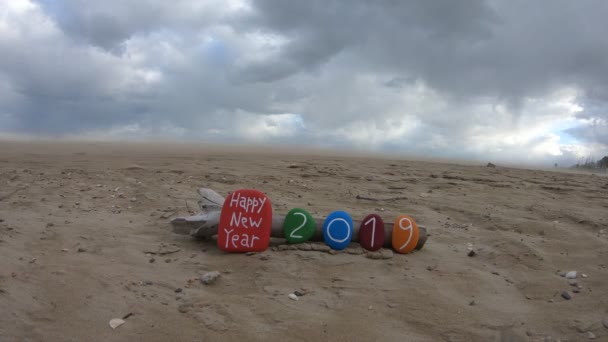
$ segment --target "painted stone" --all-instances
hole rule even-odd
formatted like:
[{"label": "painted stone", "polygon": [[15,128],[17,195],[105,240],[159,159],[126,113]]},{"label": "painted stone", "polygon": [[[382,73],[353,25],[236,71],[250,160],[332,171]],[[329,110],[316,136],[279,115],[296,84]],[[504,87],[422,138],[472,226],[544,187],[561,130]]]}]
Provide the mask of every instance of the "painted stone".
[{"label": "painted stone", "polygon": [[218,229],[217,242],[218,248],[227,252],[255,252],[264,251],[269,246],[272,223],[272,207],[270,201],[266,195],[259,191],[248,189],[242,189],[234,192],[227,197],[224,203],[221,211]]},{"label": "painted stone", "polygon": [[359,232],[359,241],[361,246],[365,249],[371,251],[375,251],[379,249],[384,245],[385,237],[384,223],[382,219],[379,215],[375,214],[370,214],[365,217],[361,224]]},{"label": "painted stone", "polygon": [[415,249],[418,242],[419,236],[419,232],[418,227],[414,219],[407,215],[400,215],[396,220],[393,227],[392,238],[392,244],[393,248],[397,253],[401,253],[403,254],[408,253]]},{"label": "painted stone", "polygon": [[286,216],[283,226],[284,235],[287,242],[292,244],[301,243],[309,240],[314,235],[316,228],[315,222],[312,216],[306,210],[299,208],[291,209]]},{"label": "painted stone", "polygon": [[333,211],[326,219],[323,226],[323,234],[325,243],[333,249],[338,250],[342,250],[348,246],[352,238],[353,224],[352,219],[349,214],[343,211]]}]

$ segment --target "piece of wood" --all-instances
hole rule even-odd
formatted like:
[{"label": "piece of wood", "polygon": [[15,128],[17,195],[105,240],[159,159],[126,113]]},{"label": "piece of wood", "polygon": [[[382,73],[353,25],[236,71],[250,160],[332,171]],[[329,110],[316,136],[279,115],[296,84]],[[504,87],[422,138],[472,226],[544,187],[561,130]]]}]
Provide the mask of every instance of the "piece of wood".
[{"label": "piece of wood", "polygon": [[270,233],[272,225],[272,208],[270,201],[266,195],[259,191],[250,189],[242,189],[231,193],[226,199],[223,204],[219,221],[219,227],[217,237],[217,246],[222,250],[228,252],[258,252],[266,250],[270,241]]},{"label": "piece of wood", "polygon": [[[221,205],[217,205],[217,196],[222,199],[219,203],[224,203],[224,198],[212,189],[202,188],[198,191],[201,196],[199,203],[201,210],[200,214],[186,217],[175,217],[171,221],[173,232],[177,234],[188,235],[198,238],[210,238],[218,233],[219,218],[221,209]],[[271,236],[277,238],[284,238],[283,225],[286,216],[274,214],[272,219]],[[310,241],[323,241],[322,227],[325,219],[318,218],[314,218],[316,230]],[[385,222],[384,226],[385,236],[384,247],[390,248],[392,245],[392,240],[393,222]],[[422,249],[426,242],[427,238],[427,233],[425,228],[419,227],[419,239],[416,248],[418,250]],[[354,220],[353,223],[353,234],[352,241],[359,242],[359,228],[362,222]],[[209,193],[216,193],[213,201],[209,200]],[[203,192],[206,197],[202,197]]]},{"label": "piece of wood", "polygon": [[202,212],[218,211],[219,210],[221,211],[223,204],[225,200],[223,196],[211,189],[205,188],[200,188],[198,191],[200,198],[198,202],[200,208]]},{"label": "piece of wood", "polygon": [[385,236],[384,223],[382,219],[379,215],[375,214],[370,214],[364,218],[360,226],[359,233],[359,240],[361,247],[367,250],[375,251],[381,248],[384,244]]},{"label": "piece of wood", "polygon": [[391,197],[387,198],[379,198],[369,197],[358,195],[357,194],[356,199],[374,201],[391,201],[408,199],[408,197],[404,196]]},{"label": "piece of wood", "polygon": [[407,215],[400,215],[395,221],[392,233],[392,246],[394,251],[398,253],[405,254],[414,250],[417,245],[419,237],[419,229],[414,219]]},{"label": "piece of wood", "polygon": [[324,222],[323,227],[323,235],[325,243],[333,249],[336,250],[341,250],[347,247],[350,243],[352,239],[353,225],[352,219],[348,213],[344,211],[335,211],[330,213]]}]

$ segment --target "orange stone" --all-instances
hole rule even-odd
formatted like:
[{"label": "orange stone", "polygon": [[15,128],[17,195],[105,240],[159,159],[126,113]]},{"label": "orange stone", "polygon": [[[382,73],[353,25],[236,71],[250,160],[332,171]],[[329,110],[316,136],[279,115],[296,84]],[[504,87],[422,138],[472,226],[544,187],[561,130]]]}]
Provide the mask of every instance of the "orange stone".
[{"label": "orange stone", "polygon": [[257,252],[264,251],[269,245],[272,222],[272,207],[269,199],[260,191],[248,189],[235,191],[226,198],[221,211],[218,229],[217,242],[218,248],[227,252]]},{"label": "orange stone", "polygon": [[415,249],[419,239],[419,232],[418,227],[414,219],[407,215],[400,215],[396,220],[393,227],[392,238],[392,244],[393,248],[397,253],[401,253],[403,254],[408,253]]}]

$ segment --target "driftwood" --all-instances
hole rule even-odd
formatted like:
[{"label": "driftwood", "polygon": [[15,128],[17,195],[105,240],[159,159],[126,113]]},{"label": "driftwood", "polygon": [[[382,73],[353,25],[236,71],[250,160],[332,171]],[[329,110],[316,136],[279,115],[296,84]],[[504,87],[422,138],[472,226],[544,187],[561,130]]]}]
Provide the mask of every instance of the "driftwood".
[{"label": "driftwood", "polygon": [[[201,212],[197,215],[185,217],[176,217],[171,220],[173,227],[173,232],[178,234],[189,235],[199,238],[209,238],[217,234],[221,210],[225,199],[219,194],[212,189],[204,188],[200,188],[199,191],[200,198],[198,202]],[[281,215],[273,214],[273,219],[271,231],[271,236],[277,238],[284,238],[283,223],[286,215]],[[324,219],[319,218],[315,218],[316,231],[311,241],[323,241],[323,235],[322,230]],[[385,247],[392,247],[391,242],[393,226],[393,222],[388,222],[384,224],[385,234]],[[419,240],[416,249],[421,249],[424,245],[427,239],[427,233],[425,227],[419,227]],[[358,242],[359,233],[360,221],[353,221],[353,232],[352,241]]]},{"label": "driftwood", "polygon": [[403,196],[394,197],[388,198],[379,198],[369,197],[358,195],[357,194],[356,199],[374,201],[392,201],[399,200],[408,199],[407,197]]}]

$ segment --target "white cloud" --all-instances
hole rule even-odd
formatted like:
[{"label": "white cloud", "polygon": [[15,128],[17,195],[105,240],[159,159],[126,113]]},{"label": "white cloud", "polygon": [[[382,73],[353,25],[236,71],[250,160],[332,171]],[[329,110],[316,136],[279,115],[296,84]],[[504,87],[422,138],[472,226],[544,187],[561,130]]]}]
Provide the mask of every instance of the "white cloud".
[{"label": "white cloud", "polygon": [[266,142],[278,138],[283,138],[288,139],[289,137],[298,136],[305,133],[306,128],[300,115],[290,113],[280,114],[257,115],[251,113],[239,112],[235,119],[235,135],[243,137],[244,140],[256,142]]}]

